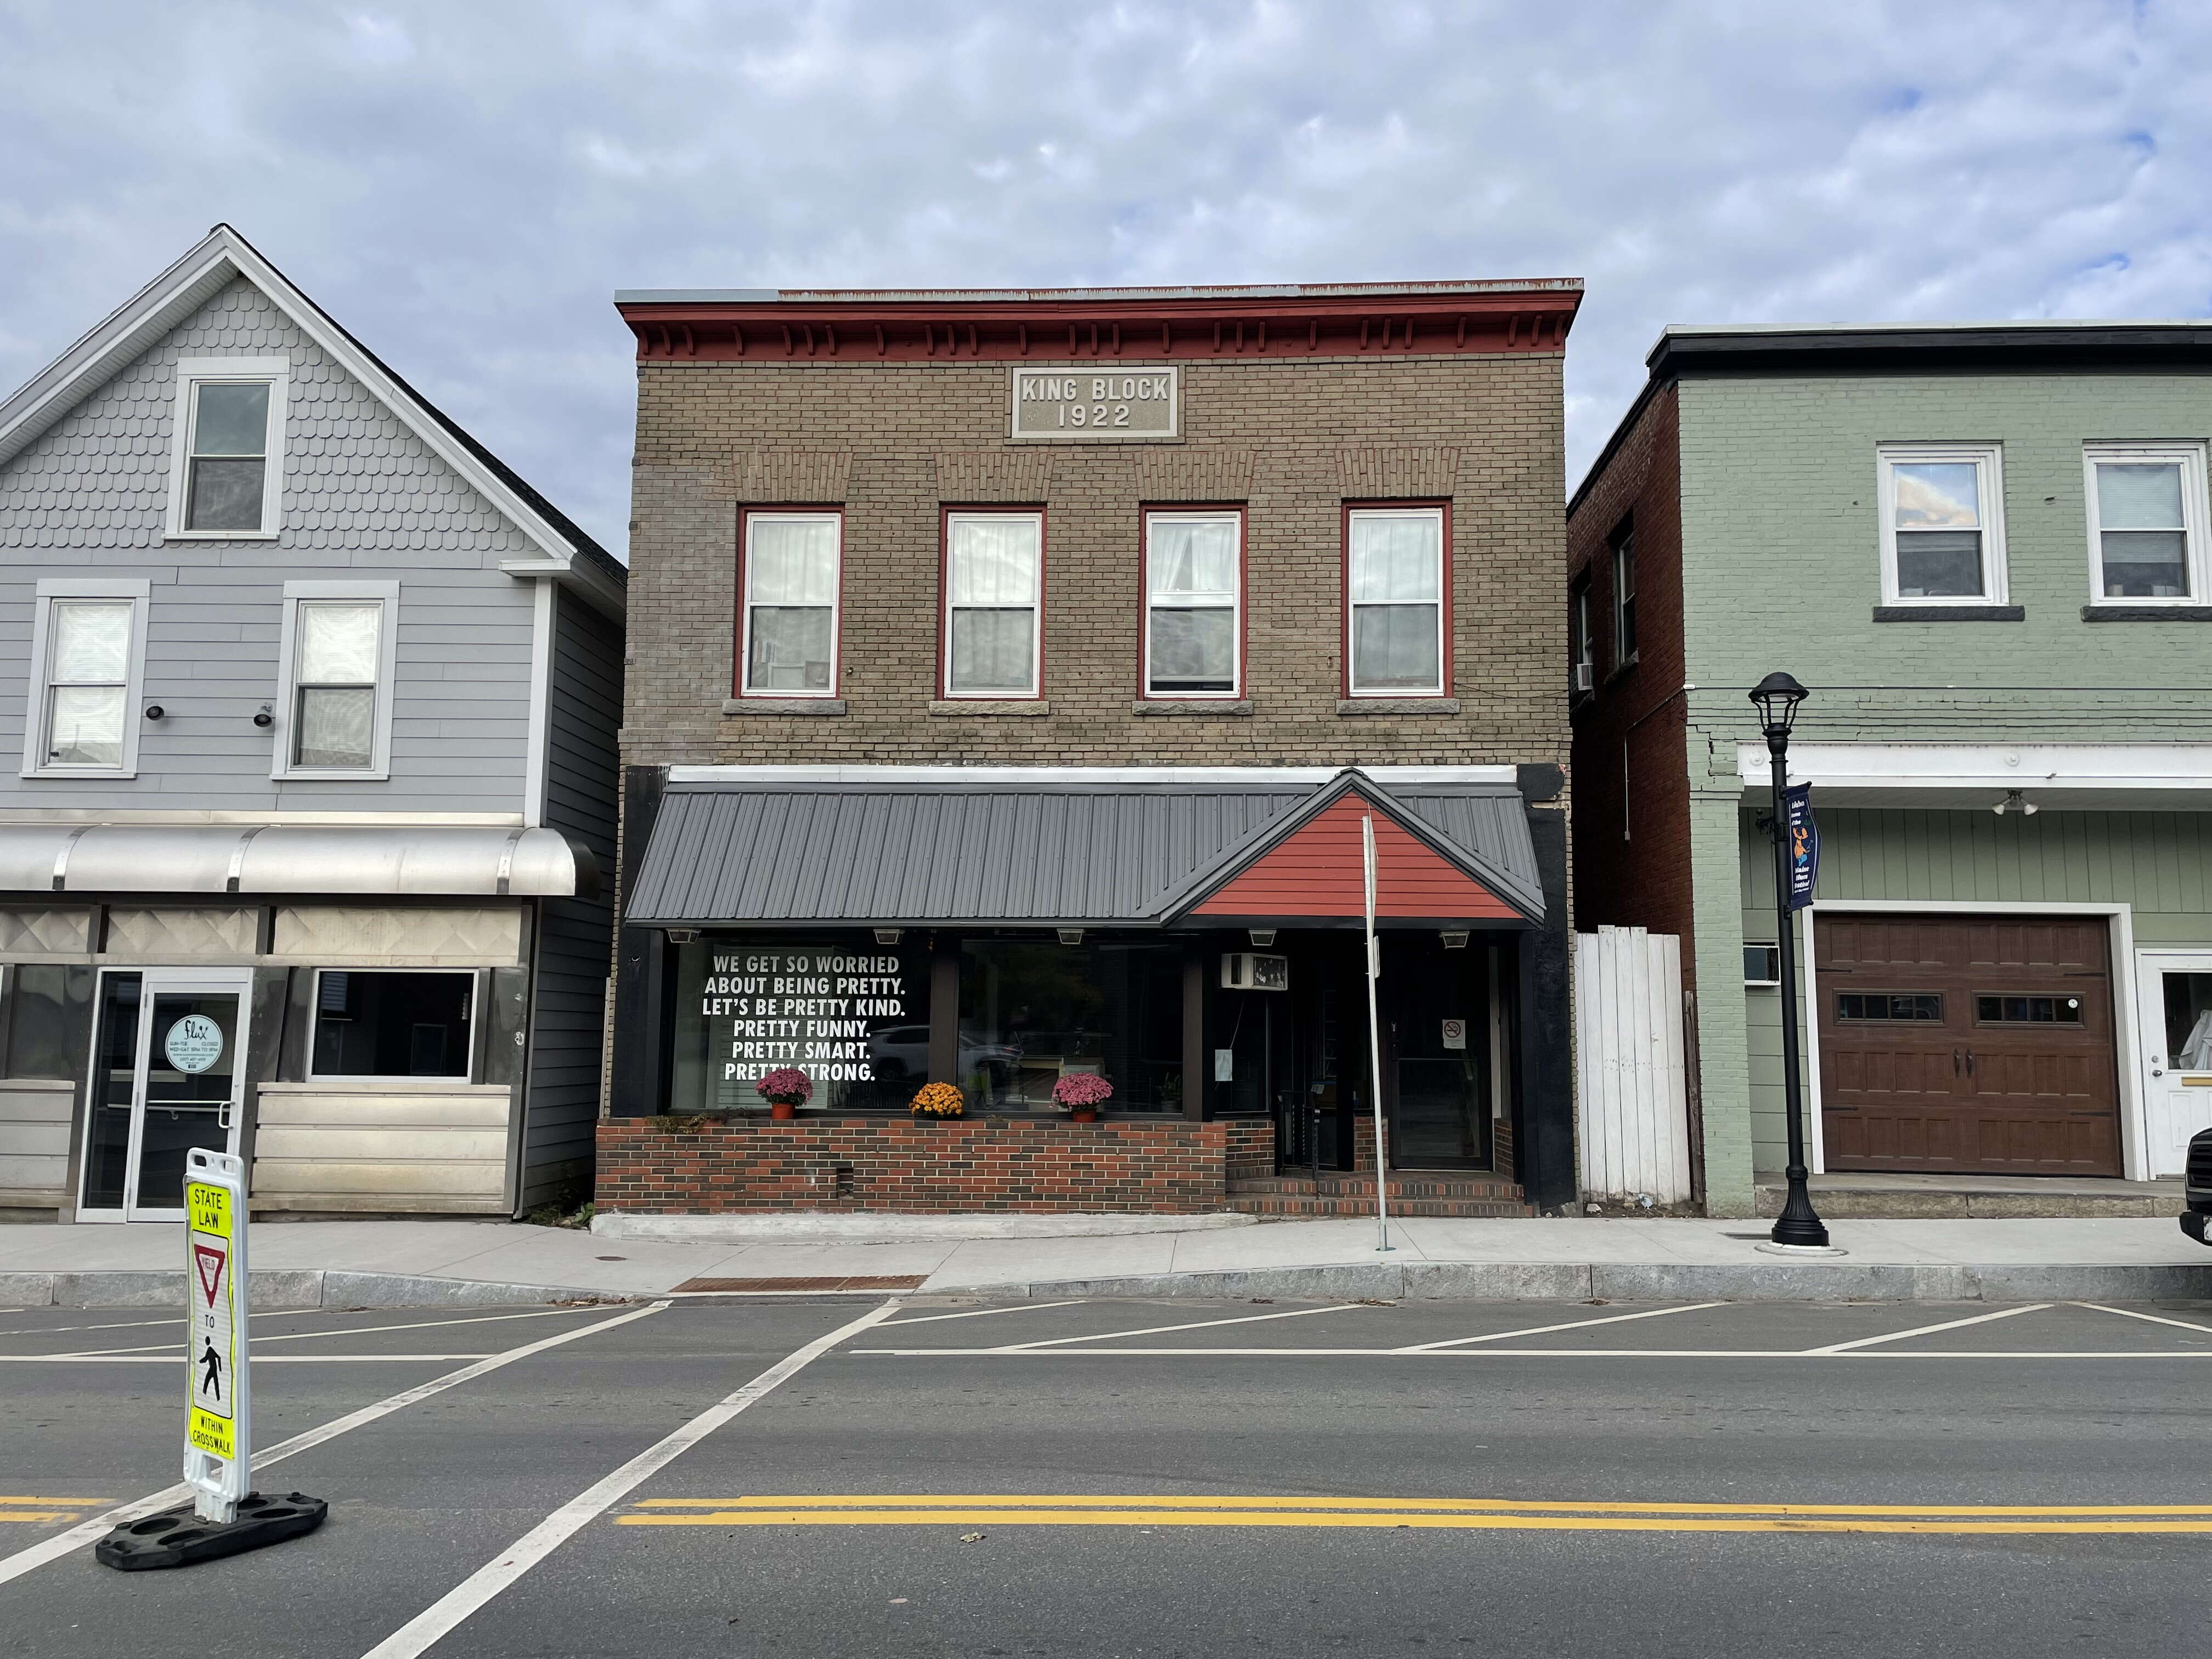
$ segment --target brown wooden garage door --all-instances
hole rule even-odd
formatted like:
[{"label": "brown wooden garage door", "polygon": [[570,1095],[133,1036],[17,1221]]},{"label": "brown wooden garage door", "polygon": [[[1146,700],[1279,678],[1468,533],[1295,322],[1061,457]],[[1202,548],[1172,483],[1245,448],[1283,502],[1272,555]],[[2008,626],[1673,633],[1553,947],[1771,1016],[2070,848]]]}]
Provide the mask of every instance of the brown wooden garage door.
[{"label": "brown wooden garage door", "polygon": [[1815,917],[1815,946],[1823,1133],[1828,1170],[2118,1176],[2120,1167],[2114,1024],[2106,923],[2097,919],[1886,915]]}]

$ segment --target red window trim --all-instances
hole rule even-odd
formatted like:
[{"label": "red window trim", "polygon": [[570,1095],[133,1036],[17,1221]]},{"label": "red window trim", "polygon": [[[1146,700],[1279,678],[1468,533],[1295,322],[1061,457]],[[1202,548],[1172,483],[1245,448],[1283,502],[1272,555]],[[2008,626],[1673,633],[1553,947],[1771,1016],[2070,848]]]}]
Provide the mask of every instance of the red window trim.
[{"label": "red window trim", "polygon": [[[1448,498],[1350,499],[1341,502],[1340,574],[1340,695],[1345,701],[1430,698],[1443,700],[1455,696],[1453,500]],[[1379,690],[1356,693],[1351,684],[1352,635],[1352,605],[1349,591],[1350,521],[1353,513],[1376,510],[1441,512],[1440,576],[1440,691]]]},{"label": "red window trim", "polygon": [[[1170,702],[1237,702],[1247,697],[1249,681],[1249,503],[1238,501],[1214,502],[1140,502],[1138,511],[1139,549],[1138,592],[1139,609],[1137,696],[1139,701]],[[1234,689],[1227,692],[1154,693],[1150,688],[1149,663],[1150,600],[1149,596],[1149,522],[1155,514],[1218,514],[1233,513],[1237,517],[1237,634]]]},{"label": "red window trim", "polygon": [[[940,507],[937,636],[937,695],[945,702],[1042,702],[1047,696],[1045,621],[1049,562],[1049,516],[1045,503],[975,503],[942,502]],[[1035,690],[1032,693],[1011,696],[954,692],[950,685],[950,518],[955,514],[978,515],[990,514],[1035,516],[1040,523],[1036,606]]]},{"label": "red window trim", "polygon": [[[732,690],[732,697],[744,701],[833,700],[842,696],[842,637],[844,612],[842,599],[845,507],[841,503],[750,503],[738,507],[735,567],[735,617]],[[747,598],[747,557],[750,520],[756,514],[793,514],[833,515],[838,522],[837,565],[833,616],[830,689],[825,691],[746,690],[746,667],[749,647],[750,607]]]}]

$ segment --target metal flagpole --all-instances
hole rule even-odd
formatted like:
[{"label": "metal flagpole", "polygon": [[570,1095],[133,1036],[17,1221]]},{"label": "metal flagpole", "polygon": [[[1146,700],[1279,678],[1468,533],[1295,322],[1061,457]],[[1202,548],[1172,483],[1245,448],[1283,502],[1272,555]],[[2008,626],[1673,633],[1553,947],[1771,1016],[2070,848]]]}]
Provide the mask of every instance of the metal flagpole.
[{"label": "metal flagpole", "polygon": [[1381,967],[1376,932],[1376,854],[1371,816],[1363,815],[1363,856],[1370,1085],[1375,1136],[1378,1252],[1390,1251],[1388,1241],[1386,1185],[1388,1166],[1382,1098],[1376,982]]}]

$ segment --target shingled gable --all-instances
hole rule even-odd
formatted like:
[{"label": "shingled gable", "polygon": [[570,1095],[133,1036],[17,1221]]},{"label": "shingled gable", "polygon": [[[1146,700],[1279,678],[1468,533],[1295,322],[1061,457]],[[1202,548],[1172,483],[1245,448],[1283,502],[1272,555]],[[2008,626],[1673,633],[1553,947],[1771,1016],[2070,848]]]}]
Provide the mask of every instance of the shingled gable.
[{"label": "shingled gable", "polygon": [[1276,923],[1360,917],[1364,913],[1361,819],[1372,816],[1377,847],[1377,917],[1395,921],[1541,923],[1542,897],[1471,851],[1443,838],[1362,772],[1351,769],[1291,812],[1281,816],[1161,903],[1164,919],[1170,923],[1191,918]]},{"label": "shingled gable", "polygon": [[247,281],[529,538],[542,557],[507,562],[501,568],[517,577],[551,577],[604,611],[622,614],[628,571],[581,529],[379,359],[227,224],[218,224],[202,240],[0,404],[0,466],[3,466],[90,395],[235,279]]}]

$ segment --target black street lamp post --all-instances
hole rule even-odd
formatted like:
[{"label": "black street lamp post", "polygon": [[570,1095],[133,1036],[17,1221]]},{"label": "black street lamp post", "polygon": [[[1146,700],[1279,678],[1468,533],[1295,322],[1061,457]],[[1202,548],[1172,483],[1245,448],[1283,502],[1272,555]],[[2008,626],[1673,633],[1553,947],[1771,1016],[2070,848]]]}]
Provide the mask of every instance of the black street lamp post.
[{"label": "black street lamp post", "polygon": [[1779,985],[1787,1125],[1787,1200],[1769,1236],[1774,1245],[1825,1249],[1830,1238],[1809,1198],[1803,1133],[1796,951],[1790,907],[1790,862],[1786,801],[1786,750],[1798,707],[1808,693],[1789,674],[1778,672],[1767,675],[1748,696],[1759,710],[1762,731],[1770,750]]}]

